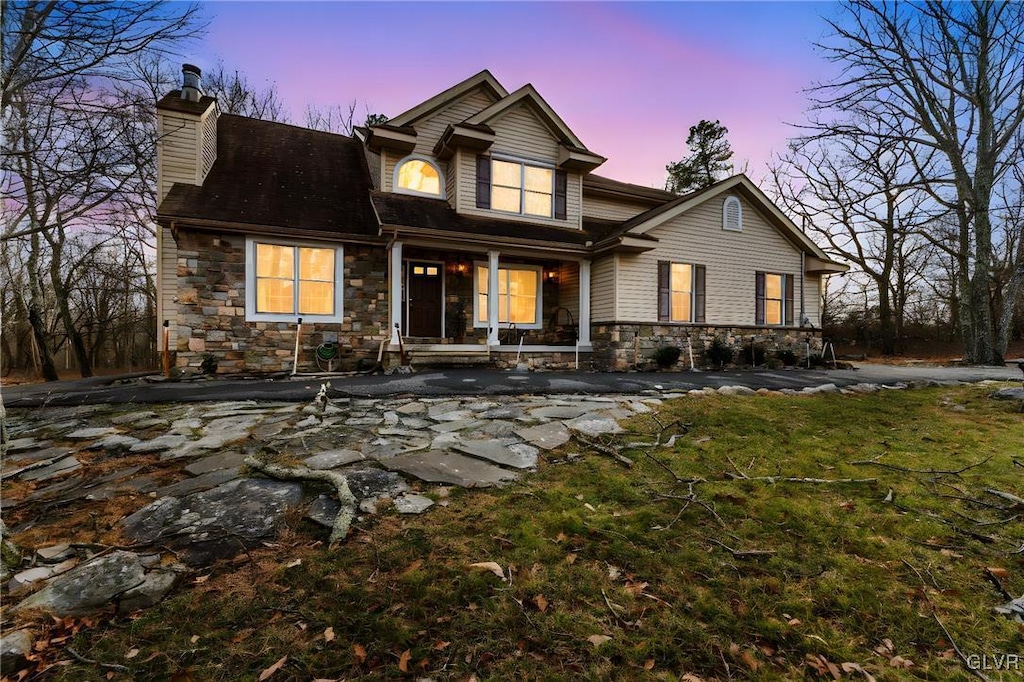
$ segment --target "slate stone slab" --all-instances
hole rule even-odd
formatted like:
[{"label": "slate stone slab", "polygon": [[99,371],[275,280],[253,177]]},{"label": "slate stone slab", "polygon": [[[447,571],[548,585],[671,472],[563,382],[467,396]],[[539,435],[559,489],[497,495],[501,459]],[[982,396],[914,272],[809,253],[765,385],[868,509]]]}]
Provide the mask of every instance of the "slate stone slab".
[{"label": "slate stone slab", "polygon": [[319,470],[332,469],[356,462],[364,459],[363,455],[358,451],[347,449],[338,449],[319,453],[305,459],[302,463],[309,468]]},{"label": "slate stone slab", "polygon": [[153,570],[146,574],[142,583],[122,593],[118,601],[118,612],[124,614],[151,607],[159,603],[174,586],[184,572],[184,567],[177,568],[159,569]]},{"label": "slate stone slab", "polygon": [[420,402],[411,402],[395,408],[395,412],[404,415],[420,414],[426,411],[426,406]]},{"label": "slate stone slab", "polygon": [[131,552],[117,550],[83,564],[55,578],[45,587],[12,608],[13,613],[29,609],[38,609],[60,616],[85,614],[102,607],[124,592],[143,583],[145,573],[138,556]]},{"label": "slate stone slab", "polygon": [[434,403],[427,408],[427,414],[433,418],[439,415],[451,412],[457,410],[460,406],[460,401],[445,401],[438,403]]},{"label": "slate stone slab", "polygon": [[420,514],[434,504],[434,501],[425,496],[414,494],[407,494],[397,498],[394,502],[395,510],[401,514]]},{"label": "slate stone slab", "polygon": [[160,488],[155,491],[156,495],[160,497],[169,496],[183,496],[202,491],[209,490],[227,482],[236,479],[240,476],[240,467],[230,469],[218,469],[193,478],[189,478]]},{"label": "slate stone slab", "polygon": [[379,469],[364,469],[345,472],[351,492],[360,501],[385,497],[393,499],[411,490],[405,481],[396,473]]},{"label": "slate stone slab", "polygon": [[33,437],[24,437],[8,441],[6,453],[12,455],[28,450],[39,450],[51,445],[51,441],[40,441]]},{"label": "slate stone slab", "polygon": [[319,524],[328,528],[332,528],[335,519],[340,510],[340,505],[335,498],[325,493],[319,496],[311,503],[307,512],[307,517]]},{"label": "slate stone slab", "polygon": [[516,430],[515,434],[532,445],[548,450],[561,446],[570,440],[571,435],[568,429],[560,422],[550,422],[548,423]]},{"label": "slate stone slab", "polygon": [[160,542],[181,550],[184,563],[193,566],[206,565],[217,559],[233,556],[245,547],[251,547],[274,535],[287,509],[300,504],[303,492],[301,484],[263,479],[239,479],[212,489],[182,497],[162,497],[122,521],[125,536],[142,543]]},{"label": "slate stone slab", "polygon": [[457,444],[453,447],[460,452],[504,466],[522,469],[535,467],[537,463],[537,449],[524,444],[505,445],[497,441],[470,441]]},{"label": "slate stone slab", "polygon": [[67,434],[65,437],[71,440],[90,440],[100,438],[118,433],[117,429],[110,427],[86,427],[88,428],[79,429]]},{"label": "slate stone slab", "polygon": [[1004,388],[994,392],[991,397],[1000,400],[1024,400],[1024,388],[1016,388],[1011,387],[1007,388]]},{"label": "slate stone slab", "polygon": [[159,415],[152,411],[135,411],[124,414],[111,417],[109,421],[115,425],[133,425],[139,422],[155,418]]},{"label": "slate stone slab", "polygon": [[247,455],[243,453],[237,453],[229,452],[210,456],[197,461],[190,464],[184,468],[185,472],[193,476],[198,476],[222,469],[237,469],[242,466]]},{"label": "slate stone slab", "polygon": [[454,410],[452,411],[429,415],[436,421],[441,422],[462,421],[472,419],[475,414],[470,410]]},{"label": "slate stone slab", "polygon": [[187,438],[183,435],[177,434],[166,434],[149,440],[145,440],[131,447],[129,452],[136,453],[143,453],[160,452],[181,447],[187,442]]},{"label": "slate stone slab", "polygon": [[448,421],[432,425],[428,428],[433,431],[439,433],[448,433],[476,427],[482,424],[479,420],[469,419],[459,419],[461,420]]},{"label": "slate stone slab", "polygon": [[48,460],[53,461],[59,458],[64,457],[75,451],[70,448],[58,446],[54,446],[38,450],[22,452],[15,455],[9,453],[5,460],[9,460],[20,465]]},{"label": "slate stone slab", "polygon": [[512,420],[521,418],[524,414],[524,410],[517,406],[506,405],[484,411],[477,415],[479,418],[494,419]]},{"label": "slate stone slab", "polygon": [[472,457],[454,453],[447,453],[436,451],[431,451],[412,453],[394,458],[383,463],[390,469],[408,474],[426,482],[450,484],[468,488],[483,488],[495,486],[516,479],[515,473]]},{"label": "slate stone slab", "polygon": [[536,418],[563,419],[572,419],[586,414],[589,410],[587,406],[583,405],[552,405],[531,409],[529,415]]},{"label": "slate stone slab", "polygon": [[130,436],[118,434],[112,434],[88,445],[86,448],[90,450],[101,449],[112,452],[127,450],[141,442],[138,438]]},{"label": "slate stone slab", "polygon": [[565,422],[565,426],[572,430],[588,436],[595,437],[610,433],[621,433],[623,430],[618,424],[615,419],[609,418],[595,417],[590,415],[586,415]]},{"label": "slate stone slab", "polygon": [[82,466],[74,456],[67,456],[47,466],[27,471],[19,475],[20,480],[27,481],[44,481],[73,472]]}]

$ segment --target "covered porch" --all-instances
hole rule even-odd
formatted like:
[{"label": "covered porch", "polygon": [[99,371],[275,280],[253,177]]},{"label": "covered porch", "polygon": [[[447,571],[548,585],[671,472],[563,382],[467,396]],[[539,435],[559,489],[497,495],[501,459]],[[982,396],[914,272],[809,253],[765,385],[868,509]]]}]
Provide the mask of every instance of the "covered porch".
[{"label": "covered porch", "polygon": [[477,247],[454,243],[394,239],[388,246],[389,270],[390,352],[404,351],[415,356],[442,355],[465,358],[466,363],[500,360],[505,355],[535,356],[539,354],[589,353],[592,349],[590,335],[590,261],[580,256],[493,246]]}]

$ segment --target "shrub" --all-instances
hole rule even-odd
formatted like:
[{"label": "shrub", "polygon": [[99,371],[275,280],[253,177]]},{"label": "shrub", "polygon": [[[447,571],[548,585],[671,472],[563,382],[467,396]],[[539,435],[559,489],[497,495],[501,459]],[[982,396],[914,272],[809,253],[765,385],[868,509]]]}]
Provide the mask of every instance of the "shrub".
[{"label": "shrub", "polygon": [[776,352],[775,357],[786,366],[794,366],[798,363],[799,359],[796,353],[792,349],[786,348],[787,349],[782,349]]},{"label": "shrub", "polygon": [[765,346],[761,344],[752,344],[749,350],[745,354],[753,366],[760,366],[766,363],[765,362],[767,357],[767,350]]},{"label": "shrub", "polygon": [[808,363],[811,368],[825,368],[828,363],[826,359],[819,353],[812,353],[808,359]]},{"label": "shrub", "polygon": [[712,366],[722,367],[726,364],[732,362],[733,356],[733,350],[721,337],[715,337],[711,342],[706,351],[706,355],[709,362]]},{"label": "shrub", "polygon": [[766,368],[773,370],[783,367],[783,362],[777,357],[769,357],[766,361]]},{"label": "shrub", "polygon": [[678,361],[681,354],[681,349],[677,346],[660,346],[653,354],[652,358],[660,368],[664,369],[673,366]]},{"label": "shrub", "polygon": [[218,361],[216,356],[210,353],[207,353],[203,355],[200,365],[200,370],[203,374],[212,375],[216,373],[218,366]]}]

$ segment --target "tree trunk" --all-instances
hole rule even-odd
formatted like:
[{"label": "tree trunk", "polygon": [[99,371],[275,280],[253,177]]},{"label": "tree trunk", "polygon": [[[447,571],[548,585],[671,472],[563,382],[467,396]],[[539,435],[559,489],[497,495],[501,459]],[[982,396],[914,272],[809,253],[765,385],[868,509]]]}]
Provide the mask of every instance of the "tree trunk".
[{"label": "tree trunk", "polygon": [[70,306],[68,291],[61,273],[64,239],[63,227],[58,225],[53,236],[46,234],[47,240],[52,250],[49,272],[50,276],[50,282],[57,304],[58,314],[65,332],[75,354],[81,376],[85,378],[93,376],[91,359],[83,338],[76,324]]}]

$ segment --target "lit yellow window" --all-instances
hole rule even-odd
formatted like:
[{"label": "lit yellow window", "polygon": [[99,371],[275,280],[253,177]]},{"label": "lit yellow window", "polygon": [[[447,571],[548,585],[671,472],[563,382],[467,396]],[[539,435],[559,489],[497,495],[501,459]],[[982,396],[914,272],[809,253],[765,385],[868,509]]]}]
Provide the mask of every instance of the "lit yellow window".
[{"label": "lit yellow window", "polygon": [[551,218],[553,209],[553,193],[554,173],[552,169],[526,165],[521,163],[492,159],[491,209]]},{"label": "lit yellow window", "polygon": [[[538,321],[539,283],[539,272],[534,269],[522,269],[500,268],[498,272],[498,321],[502,324],[536,325]],[[482,324],[488,324],[488,268],[480,265],[477,269],[477,321]]]},{"label": "lit yellow window", "polygon": [[765,323],[769,325],[779,325],[783,324],[783,276],[775,274],[765,274]]},{"label": "lit yellow window", "polygon": [[335,314],[335,251],[331,249],[307,247],[297,247],[256,243],[256,313],[327,315]]},{"label": "lit yellow window", "polygon": [[670,284],[671,288],[671,320],[678,322],[692,322],[692,268],[690,264],[672,263],[671,268]]},{"label": "lit yellow window", "polygon": [[402,164],[398,171],[398,184],[399,188],[421,193],[439,196],[441,195],[441,181],[439,172],[434,166],[422,160],[412,159]]}]

